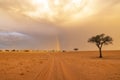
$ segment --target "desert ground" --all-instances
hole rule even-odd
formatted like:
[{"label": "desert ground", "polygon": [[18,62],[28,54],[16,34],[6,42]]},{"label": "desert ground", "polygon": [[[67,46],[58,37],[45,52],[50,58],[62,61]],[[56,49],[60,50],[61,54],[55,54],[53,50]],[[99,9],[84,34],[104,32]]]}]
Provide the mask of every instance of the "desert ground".
[{"label": "desert ground", "polygon": [[78,51],[74,52],[1,52],[0,55],[0,80],[120,80],[120,51],[104,51],[103,53],[103,57],[102,59],[98,58],[99,56],[99,52],[95,51]]}]

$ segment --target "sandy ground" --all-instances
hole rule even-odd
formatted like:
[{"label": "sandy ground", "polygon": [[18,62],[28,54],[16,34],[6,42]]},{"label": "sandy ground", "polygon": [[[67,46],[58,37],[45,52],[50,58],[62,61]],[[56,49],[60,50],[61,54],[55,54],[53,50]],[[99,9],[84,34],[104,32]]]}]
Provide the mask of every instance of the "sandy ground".
[{"label": "sandy ground", "polygon": [[56,53],[14,53],[0,53],[0,80],[120,80],[120,51],[109,51],[103,52],[103,54],[104,58],[102,59],[98,58],[99,54],[98,52],[91,52],[87,51],[85,52],[74,52]]}]

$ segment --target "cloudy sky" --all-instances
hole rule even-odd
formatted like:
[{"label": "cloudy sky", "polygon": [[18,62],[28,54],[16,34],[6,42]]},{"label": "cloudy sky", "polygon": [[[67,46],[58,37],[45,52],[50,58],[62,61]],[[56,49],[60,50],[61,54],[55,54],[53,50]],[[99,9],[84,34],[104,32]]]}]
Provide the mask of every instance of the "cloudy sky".
[{"label": "cloudy sky", "polygon": [[0,0],[0,49],[39,49],[43,50],[44,49],[51,50],[60,48],[61,49],[69,50],[73,50],[73,48],[79,48],[79,50],[97,50],[96,46],[87,42],[88,38],[97,34],[106,33],[104,34],[109,35],[114,38],[113,39],[114,41],[112,45],[106,46],[105,45],[104,49],[109,50],[119,50],[120,48],[120,0]]}]

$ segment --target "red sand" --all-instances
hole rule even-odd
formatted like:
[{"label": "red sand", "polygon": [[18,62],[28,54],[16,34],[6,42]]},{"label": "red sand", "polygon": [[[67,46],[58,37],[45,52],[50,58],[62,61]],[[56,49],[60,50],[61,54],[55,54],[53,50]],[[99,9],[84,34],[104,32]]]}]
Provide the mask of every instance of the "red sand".
[{"label": "red sand", "polygon": [[56,53],[14,53],[0,53],[0,80],[120,80],[120,51],[109,51],[103,52],[103,58],[102,59],[98,58],[99,54],[98,52],[91,52],[88,51],[84,52],[74,52]]}]

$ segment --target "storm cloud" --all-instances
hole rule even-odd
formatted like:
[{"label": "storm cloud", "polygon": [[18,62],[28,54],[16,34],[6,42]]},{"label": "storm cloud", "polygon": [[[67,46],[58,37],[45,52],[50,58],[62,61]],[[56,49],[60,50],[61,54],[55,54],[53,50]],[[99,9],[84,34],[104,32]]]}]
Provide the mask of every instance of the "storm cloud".
[{"label": "storm cloud", "polygon": [[[53,0],[44,0],[48,1],[50,10],[48,9],[44,11],[45,10],[41,10],[42,8],[43,7],[39,7],[39,4],[34,4],[29,0],[4,0],[0,0],[0,48],[11,48],[11,45],[12,46],[19,49],[25,48],[32,49],[56,49],[57,44],[56,43],[56,36],[58,37],[60,44],[61,49],[66,49],[71,50],[75,47],[77,47],[81,49],[82,50],[96,50],[95,46],[94,45],[91,49],[91,45],[87,43],[87,39],[93,35],[104,33],[109,35],[113,37],[114,39],[114,44],[109,47],[104,48],[106,49],[119,49],[120,43],[119,45],[120,39],[120,34],[119,30],[120,24],[120,0],[83,0],[82,3],[81,2],[79,6],[74,6],[74,3],[70,0],[60,0],[59,5],[53,5]],[[45,4],[43,6],[47,4],[46,3],[45,1]],[[70,5],[71,6],[73,7],[71,9]],[[46,6],[42,9],[46,8]]]}]

